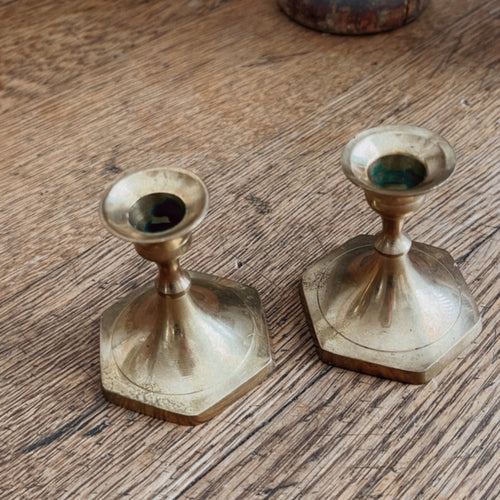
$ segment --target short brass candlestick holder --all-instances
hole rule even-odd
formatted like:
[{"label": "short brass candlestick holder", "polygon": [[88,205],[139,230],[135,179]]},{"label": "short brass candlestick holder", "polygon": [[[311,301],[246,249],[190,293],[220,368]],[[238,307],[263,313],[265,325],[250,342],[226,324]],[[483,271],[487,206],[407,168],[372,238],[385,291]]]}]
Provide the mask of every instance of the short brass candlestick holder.
[{"label": "short brass candlestick holder", "polygon": [[159,272],[156,282],[145,285],[106,310],[101,321],[101,375],[104,394],[112,402],[152,416],[183,424],[195,424],[208,420],[256,385],[271,371],[273,365],[267,329],[259,297],[255,289],[228,279],[186,270],[179,265],[179,258],[189,247],[192,231],[203,219],[208,209],[208,195],[204,183],[194,174],[180,169],[158,168],[127,175],[112,186],[103,199],[101,212],[108,229],[119,238],[133,243],[138,253],[144,258],[157,263]]},{"label": "short brass candlestick holder", "polygon": [[481,322],[476,304],[461,274],[448,253],[444,250],[410,240],[402,231],[404,220],[423,204],[428,193],[446,180],[454,172],[455,154],[446,141],[425,129],[409,126],[383,126],[362,132],[347,145],[341,160],[343,170],[349,180],[363,189],[368,203],[382,217],[382,231],[375,236],[361,235],[347,242],[307,270],[303,275],[302,290],[320,359],[340,367],[410,383],[424,383],[441,371],[481,331]]}]

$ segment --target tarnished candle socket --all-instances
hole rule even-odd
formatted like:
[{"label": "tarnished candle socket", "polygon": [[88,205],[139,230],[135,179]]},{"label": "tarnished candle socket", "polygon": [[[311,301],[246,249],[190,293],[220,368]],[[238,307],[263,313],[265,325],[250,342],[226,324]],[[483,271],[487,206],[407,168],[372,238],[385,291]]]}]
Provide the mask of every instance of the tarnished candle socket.
[{"label": "tarnished candle socket", "polygon": [[450,255],[442,249],[411,241],[402,231],[404,220],[422,205],[427,193],[443,183],[454,171],[456,155],[445,140],[429,131],[411,126],[382,126],[362,132],[347,145],[341,160],[343,170],[348,179],[363,189],[368,203],[382,218],[382,230],[375,236],[361,235],[349,241],[319,261],[303,274],[302,292],[319,355],[322,360],[340,367],[410,383],[424,383],[441,371],[481,331],[481,322],[476,304],[461,274]]},{"label": "tarnished candle socket", "polygon": [[141,287],[105,311],[101,321],[101,377],[104,394],[112,402],[149,415],[182,424],[197,424],[212,418],[246,392],[256,386],[272,370],[273,364],[267,329],[259,297],[255,289],[228,279],[186,270],[179,265],[179,258],[189,247],[192,231],[204,218],[208,209],[208,195],[205,184],[195,175],[182,169],[159,168],[133,173],[124,177],[111,187],[102,201],[101,214],[109,230],[119,238],[133,243],[137,251],[143,258],[157,263],[159,271],[157,281]]}]

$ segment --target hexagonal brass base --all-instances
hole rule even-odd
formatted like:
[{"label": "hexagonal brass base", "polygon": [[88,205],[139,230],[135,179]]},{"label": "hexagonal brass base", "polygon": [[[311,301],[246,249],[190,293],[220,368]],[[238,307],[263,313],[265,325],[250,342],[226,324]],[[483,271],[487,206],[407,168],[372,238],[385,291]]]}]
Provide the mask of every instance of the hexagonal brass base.
[{"label": "hexagonal brass base", "polygon": [[190,291],[179,296],[170,297],[158,294],[153,283],[142,287],[105,311],[101,321],[101,375],[103,392],[110,401],[130,409],[180,424],[194,425],[210,419],[260,382],[272,371],[273,364],[267,329],[259,297],[255,289],[233,281],[201,273],[189,272],[191,279]]},{"label": "hexagonal brass base", "polygon": [[413,243],[410,252],[403,256],[384,256],[373,249],[374,236],[361,235],[351,240],[322,259],[304,273],[302,283],[303,298],[320,358],[324,361],[343,368],[410,383],[424,383],[441,371],[481,331],[481,322],[477,307],[461,274],[448,253],[440,249],[419,243]]}]

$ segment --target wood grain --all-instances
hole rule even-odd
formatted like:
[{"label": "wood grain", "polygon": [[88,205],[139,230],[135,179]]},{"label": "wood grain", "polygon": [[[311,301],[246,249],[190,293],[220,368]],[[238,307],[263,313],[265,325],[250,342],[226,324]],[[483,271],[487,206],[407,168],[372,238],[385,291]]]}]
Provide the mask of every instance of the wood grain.
[{"label": "wood grain", "polygon": [[[419,19],[401,30],[369,37],[337,37],[315,33],[291,22],[271,0],[93,1],[0,1],[0,228],[1,301],[0,306],[0,428],[0,497],[5,498],[496,498],[500,494],[498,325],[499,281],[499,222],[498,127],[500,87],[498,6],[494,0],[432,1]],[[99,390],[99,316],[107,306],[153,276],[153,269],[128,246],[105,233],[96,210],[104,189],[122,172],[157,165],[176,165],[192,169],[208,183],[212,207],[185,260],[186,267],[243,281],[258,288],[266,310],[277,368],[269,379],[214,420],[196,428],[179,427],[115,407],[104,400]],[[353,235],[375,231],[379,223],[359,192],[340,173],[339,159],[343,146],[356,133],[373,125],[411,122],[446,136],[457,152],[459,169],[451,181],[433,195],[406,228],[414,239],[446,248],[455,257],[483,312],[484,329],[475,342],[447,369],[426,386],[410,386],[325,366],[316,356],[298,295],[298,280],[308,265]]]}]

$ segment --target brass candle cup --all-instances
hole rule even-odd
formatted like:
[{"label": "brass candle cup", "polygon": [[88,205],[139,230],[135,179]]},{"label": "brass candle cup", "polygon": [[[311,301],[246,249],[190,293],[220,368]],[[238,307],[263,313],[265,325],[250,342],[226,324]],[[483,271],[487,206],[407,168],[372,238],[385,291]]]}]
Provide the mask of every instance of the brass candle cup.
[{"label": "brass candle cup", "polygon": [[382,217],[382,230],[374,236],[362,235],[350,240],[319,261],[303,274],[302,293],[319,356],[323,361],[348,369],[410,383],[425,383],[441,371],[481,331],[481,321],[476,304],[461,274],[450,255],[444,250],[428,245],[411,241],[402,229],[405,220],[423,204],[428,193],[443,183],[455,170],[455,154],[445,140],[429,131],[411,126],[383,126],[363,131],[346,146],[341,161],[344,173],[350,181],[363,189],[368,203]]},{"label": "brass candle cup", "polygon": [[102,391],[110,401],[136,411],[177,423],[193,425],[210,419],[264,379],[272,371],[273,364],[267,329],[259,297],[255,289],[234,281],[202,273],[184,270],[178,260],[189,247],[193,229],[201,223],[208,210],[208,193],[205,185],[197,176],[185,170],[170,168],[157,168],[125,175],[106,192],[101,207],[101,215],[108,229],[119,238],[131,242],[142,257],[158,264],[157,281],[142,286],[106,310],[102,316],[100,346]]}]

